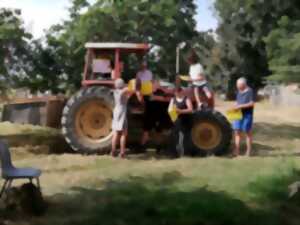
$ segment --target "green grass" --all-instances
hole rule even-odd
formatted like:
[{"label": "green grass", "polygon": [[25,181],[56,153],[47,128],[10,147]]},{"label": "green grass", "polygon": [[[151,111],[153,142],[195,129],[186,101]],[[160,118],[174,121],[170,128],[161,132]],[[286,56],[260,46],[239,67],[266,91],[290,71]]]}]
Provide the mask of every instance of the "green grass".
[{"label": "green grass", "polygon": [[289,157],[247,158],[229,159],[221,158],[193,159],[186,158],[178,160],[156,159],[149,152],[149,158],[145,155],[141,161],[138,156],[132,156],[127,160],[112,159],[108,157],[83,157],[75,155],[67,155],[57,156],[41,155],[37,158],[32,156],[16,161],[19,166],[28,165],[36,165],[44,170],[42,178],[43,191],[49,204],[48,214],[40,218],[27,219],[30,224],[52,225],[103,224],[128,224],[170,224],[174,225],[221,224],[228,224],[237,225],[244,224],[255,225],[266,224],[275,225],[280,224],[280,206],[287,201],[287,186],[299,178],[300,164],[297,159]]}]

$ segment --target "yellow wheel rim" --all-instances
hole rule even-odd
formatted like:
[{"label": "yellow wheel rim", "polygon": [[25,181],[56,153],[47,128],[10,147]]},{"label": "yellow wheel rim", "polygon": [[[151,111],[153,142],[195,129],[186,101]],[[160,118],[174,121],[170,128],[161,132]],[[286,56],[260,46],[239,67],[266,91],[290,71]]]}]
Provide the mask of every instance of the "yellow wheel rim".
[{"label": "yellow wheel rim", "polygon": [[202,121],[204,122],[198,122],[193,126],[192,131],[192,140],[195,146],[196,145],[200,150],[210,151],[217,147],[220,143],[222,139],[222,132],[220,127],[215,123],[207,121]]},{"label": "yellow wheel rim", "polygon": [[104,103],[99,99],[94,99],[88,101],[81,105],[75,116],[75,127],[76,133],[80,139],[81,139],[92,144],[100,143],[110,137],[112,131],[111,127],[112,121],[112,111],[111,107]]}]

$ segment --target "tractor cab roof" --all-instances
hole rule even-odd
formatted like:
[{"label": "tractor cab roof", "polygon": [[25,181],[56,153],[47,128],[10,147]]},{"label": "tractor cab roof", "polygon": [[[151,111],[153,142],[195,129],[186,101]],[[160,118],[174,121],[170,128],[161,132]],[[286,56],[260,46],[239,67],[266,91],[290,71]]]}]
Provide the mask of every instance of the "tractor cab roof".
[{"label": "tractor cab roof", "polygon": [[143,43],[86,43],[85,46],[87,49],[106,50],[114,50],[118,49],[122,52],[134,53],[145,52],[149,50],[150,48],[151,47],[147,44]]}]

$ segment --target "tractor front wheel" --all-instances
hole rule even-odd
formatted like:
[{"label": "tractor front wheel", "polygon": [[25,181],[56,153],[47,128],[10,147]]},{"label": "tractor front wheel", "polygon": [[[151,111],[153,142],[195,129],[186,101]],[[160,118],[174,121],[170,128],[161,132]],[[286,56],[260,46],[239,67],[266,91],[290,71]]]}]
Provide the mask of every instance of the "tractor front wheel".
[{"label": "tractor front wheel", "polygon": [[111,130],[113,106],[114,106],[112,93],[110,89],[105,87],[90,87],[79,91],[76,95],[71,98],[66,105],[63,112],[62,123],[62,132],[66,140],[75,151],[89,154],[94,153],[102,154],[107,152],[110,147],[112,136],[112,128]]}]

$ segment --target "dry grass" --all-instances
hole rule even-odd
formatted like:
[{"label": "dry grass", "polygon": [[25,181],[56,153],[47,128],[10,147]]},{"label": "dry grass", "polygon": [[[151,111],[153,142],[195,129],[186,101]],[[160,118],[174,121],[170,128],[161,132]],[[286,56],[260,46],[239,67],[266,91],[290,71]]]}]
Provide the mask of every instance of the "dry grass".
[{"label": "dry grass", "polygon": [[[263,156],[274,155],[296,155],[300,154],[300,120],[299,113],[300,107],[279,107],[271,106],[268,102],[263,102],[256,105],[255,114],[254,139],[255,143],[254,148],[255,152],[253,154]],[[225,112],[227,108],[234,104],[230,103],[219,102],[218,107],[220,111]]]},{"label": "dry grass", "polygon": [[39,134],[37,133],[44,135],[55,135],[59,133],[57,130],[43,127],[31,125],[13,124],[9,122],[2,122],[0,126],[0,136],[14,135],[27,134]]}]

